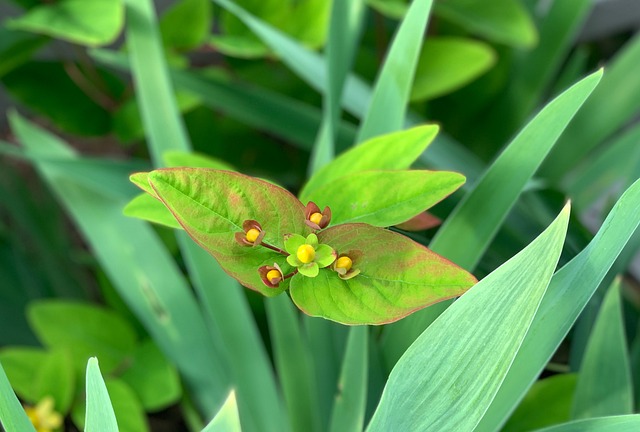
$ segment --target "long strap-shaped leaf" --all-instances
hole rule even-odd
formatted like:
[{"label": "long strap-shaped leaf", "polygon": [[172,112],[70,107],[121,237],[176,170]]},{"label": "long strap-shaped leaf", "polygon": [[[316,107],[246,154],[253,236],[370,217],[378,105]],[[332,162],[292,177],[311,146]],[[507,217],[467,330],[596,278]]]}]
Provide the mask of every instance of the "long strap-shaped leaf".
[{"label": "long strap-shaped leaf", "polygon": [[[122,215],[122,208],[129,198],[114,199],[112,194],[106,192],[114,184],[127,181],[117,172],[100,188],[95,184],[87,184],[68,174],[73,161],[81,165],[81,159],[62,141],[13,114],[10,118],[12,130],[31,154],[50,157],[48,159],[35,159],[34,165],[68,210],[90,245],[98,260],[123,299],[141,321],[167,357],[175,363],[193,394],[199,408],[206,412],[215,410],[224,399],[229,382],[222,364],[219,348],[210,338],[202,315],[184,278],[170,255],[150,227],[146,224]],[[58,165],[56,159],[67,163]]]},{"label": "long strap-shaped leaf", "polygon": [[85,432],[118,432],[118,427],[115,415],[106,386],[100,371],[97,358],[94,357],[89,359],[86,371],[86,405],[85,428]]},{"label": "long strap-shaped leaf", "polygon": [[[598,83],[602,75],[600,70],[579,82],[549,104],[526,126],[501,154],[469,193],[461,201],[439,230],[429,247],[466,269],[473,269],[490,243],[502,223],[515,204],[525,186],[571,119]],[[385,344],[385,356],[391,365],[411,343],[446,307],[446,302],[414,314],[396,325],[388,328]]]},{"label": "long strap-shaped leaf", "polygon": [[605,417],[582,420],[575,421],[537,430],[534,432],[623,432],[635,432],[640,430],[640,415],[625,415],[623,416],[617,416]]},{"label": "long strap-shaped leaf", "polygon": [[534,321],[510,370],[495,399],[476,430],[486,432],[497,430],[506,420],[526,391],[535,380],[562,341],[629,239],[640,223],[640,179],[623,194],[610,213],[592,242],[579,254],[555,274]]},{"label": "long strap-shaped leaf", "polygon": [[633,383],[631,375],[620,293],[620,279],[616,279],[609,289],[605,297],[589,339],[579,373],[573,403],[572,418],[577,419],[616,415],[633,414]]},{"label": "long strap-shaped leaf", "polygon": [[414,0],[408,10],[397,31],[373,90],[373,94],[359,131],[356,142],[360,143],[372,137],[401,129],[404,125],[410,93],[422,43],[423,37],[431,10],[432,0]]},{"label": "long strap-shaped leaf", "polygon": [[323,103],[323,120],[312,153],[309,169],[310,174],[332,160],[335,154],[335,139],[340,118],[341,108],[341,98],[345,81],[352,63],[359,35],[365,8],[363,0],[355,0],[349,1],[333,0],[332,5],[329,38],[327,46],[327,62],[328,74],[327,90]]},{"label": "long strap-shaped leaf", "polygon": [[391,373],[377,409],[368,428],[369,432],[397,430],[402,431],[471,431],[478,423],[503,381],[537,310],[558,261],[566,233],[570,210],[568,204],[553,223],[532,243],[468,291],[420,335],[395,366]]},{"label": "long strap-shaped leaf", "polygon": [[[276,430],[287,430],[281,399],[277,391],[272,371],[251,314],[236,282],[224,274],[212,259],[206,260],[198,245],[188,239],[185,233],[176,233],[197,291],[210,315],[209,326],[215,343],[229,348],[224,350],[230,357],[220,354],[209,362],[228,366],[237,390],[239,407],[245,430],[252,431],[265,429]],[[127,9],[129,17],[127,24],[127,38],[131,66],[142,116],[148,135],[149,148],[156,166],[164,165],[163,154],[169,150],[188,151],[191,146],[178,111],[151,1],[127,0]],[[228,317],[240,323],[233,325],[222,317]],[[229,378],[223,377],[220,384],[227,382]],[[238,337],[238,331],[244,331],[242,337]]]},{"label": "long strap-shaped leaf", "polygon": [[12,389],[4,370],[0,364],[0,424],[6,431],[14,431],[35,432],[35,429],[26,414],[18,399]]}]

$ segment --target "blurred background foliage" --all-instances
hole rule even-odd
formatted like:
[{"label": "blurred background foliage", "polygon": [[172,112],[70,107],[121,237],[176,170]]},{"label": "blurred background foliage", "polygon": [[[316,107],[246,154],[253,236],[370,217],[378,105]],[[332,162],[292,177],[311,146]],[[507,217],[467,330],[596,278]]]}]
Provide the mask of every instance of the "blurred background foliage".
[{"label": "blurred background foliage", "polygon": [[[146,20],[144,2],[110,0],[0,1],[0,103],[7,114],[16,110],[69,143],[87,164],[70,166],[68,171],[107,195],[130,198],[136,191],[126,183],[127,173],[151,167],[154,156],[148,144],[138,96],[141,86],[130,78],[137,61],[152,69],[136,79],[152,87],[160,75],[154,74],[153,42],[158,38],[175,91],[175,98],[194,151],[228,163],[243,173],[269,178],[297,192],[307,176],[310,155],[323,116],[323,63],[314,63],[327,44],[331,2],[320,0],[235,0],[270,31],[260,32],[224,1],[184,0],[155,2],[159,37]],[[604,78],[557,143],[479,263],[475,275],[483,277],[529,243],[548,224],[567,197],[574,201],[574,214],[561,264],[584,248],[616,199],[640,174],[640,37],[636,34],[640,20],[639,4],[621,0],[598,1],[590,0],[436,0],[426,35],[420,52],[406,124],[439,122],[442,133],[420,160],[421,166],[461,171],[471,185],[525,123],[554,96],[591,71],[606,65]],[[40,373],[39,385],[47,388],[68,375],[56,407],[82,425],[76,379],[88,352],[105,350],[114,361],[100,360],[110,390],[113,386],[134,413],[128,431],[149,427],[143,411],[156,412],[151,424],[177,428],[171,406],[182,400],[183,413],[193,411],[193,404],[182,396],[175,365],[164,358],[167,352],[137,312],[119,290],[94,245],[69,217],[63,206],[30,164],[65,152],[54,147],[23,151],[14,145],[15,133],[4,114],[0,122],[0,347],[18,347],[4,350],[0,357],[22,399],[35,404],[44,393],[28,378]],[[337,152],[350,147],[396,27],[408,9],[407,0],[368,0],[359,27],[359,42],[343,100],[336,142]],[[638,266],[631,265],[640,239],[636,233],[610,273],[605,288],[620,273],[626,331],[635,370],[640,366]],[[589,304],[569,340],[558,352],[553,364],[561,371],[577,370],[605,290]],[[182,274],[191,269],[180,239],[163,227],[152,227]],[[254,292],[243,290],[267,350],[272,350],[264,303]],[[97,348],[78,345],[65,329],[80,327],[100,343]],[[100,325],[90,325],[95,317],[116,322],[121,332],[102,335]],[[135,367],[157,373],[156,388],[145,389]],[[444,220],[460,197],[458,193],[432,210]],[[287,44],[276,50],[273,30],[295,43],[296,58]],[[437,229],[407,234],[427,245]],[[569,376],[553,385],[574,388],[575,380]],[[162,401],[148,398],[161,390],[167,395]],[[345,337],[336,349],[335,359],[341,358]],[[111,218],[97,210],[85,217]],[[142,359],[122,367],[122,358]],[[53,366],[36,371],[42,362]]]}]

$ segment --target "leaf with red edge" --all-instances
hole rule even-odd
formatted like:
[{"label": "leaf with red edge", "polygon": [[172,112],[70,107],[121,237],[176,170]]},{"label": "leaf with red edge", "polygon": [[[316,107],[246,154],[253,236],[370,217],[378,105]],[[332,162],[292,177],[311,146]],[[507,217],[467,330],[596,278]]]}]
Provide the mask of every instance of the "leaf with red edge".
[{"label": "leaf with red edge", "polygon": [[244,231],[242,227],[244,220],[254,220],[259,222],[265,234],[262,241],[280,249],[284,249],[284,235],[291,233],[306,235],[312,231],[305,223],[304,207],[298,199],[287,191],[270,183],[234,172],[199,168],[168,168],[149,172],[147,178],[156,195],[171,212],[189,235],[200,245],[215,257],[225,271],[245,286],[268,296],[276,295],[287,289],[289,279],[282,282],[277,289],[264,286],[258,271],[260,267],[277,263],[286,274],[291,268],[286,262],[284,255],[264,247],[241,246],[234,238],[236,233]]},{"label": "leaf with red edge", "polygon": [[353,269],[361,270],[358,275],[348,280],[340,279],[337,273],[329,268],[321,269],[317,277],[311,279],[295,274],[290,285],[291,298],[302,311],[313,316],[319,316],[348,325],[369,324],[383,324],[396,321],[415,311],[444,300],[459,296],[477,282],[473,275],[426,248],[399,234],[380,228],[360,223],[339,225],[322,231],[318,234],[320,243],[331,245],[338,254],[346,254],[353,259]]}]

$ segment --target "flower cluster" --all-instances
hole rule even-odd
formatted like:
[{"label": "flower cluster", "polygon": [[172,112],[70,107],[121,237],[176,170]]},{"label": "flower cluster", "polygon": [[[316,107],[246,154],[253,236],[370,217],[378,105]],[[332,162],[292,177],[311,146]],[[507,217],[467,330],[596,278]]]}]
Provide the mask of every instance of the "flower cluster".
[{"label": "flower cluster", "polygon": [[[307,277],[316,277],[319,273],[320,269],[329,267],[338,274],[341,279],[349,279],[359,274],[360,270],[354,268],[354,260],[357,260],[357,254],[351,253],[339,255],[331,246],[319,243],[319,239],[315,233],[309,234],[306,238],[298,234],[287,234],[284,239],[285,251],[263,241],[265,232],[259,222],[252,220],[247,220],[242,224],[243,232],[236,232],[235,237],[236,242],[243,246],[249,246],[253,247],[260,245],[285,255],[287,263],[294,268],[292,272],[285,275],[280,266],[276,263],[272,266],[266,265],[259,268],[258,272],[264,284],[269,287],[276,288],[282,281],[299,273]],[[323,229],[329,225],[331,218],[331,211],[329,207],[325,207],[322,211],[315,203],[309,202],[305,209],[305,223],[315,231]]]}]

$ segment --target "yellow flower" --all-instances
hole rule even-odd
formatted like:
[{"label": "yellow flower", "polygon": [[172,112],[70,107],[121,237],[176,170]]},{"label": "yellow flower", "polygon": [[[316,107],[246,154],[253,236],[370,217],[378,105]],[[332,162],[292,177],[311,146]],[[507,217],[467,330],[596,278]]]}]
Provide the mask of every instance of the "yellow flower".
[{"label": "yellow flower", "polygon": [[40,400],[35,407],[27,406],[24,408],[27,415],[37,432],[52,432],[62,426],[63,420],[62,415],[54,410],[54,401],[51,396],[47,396]]}]

